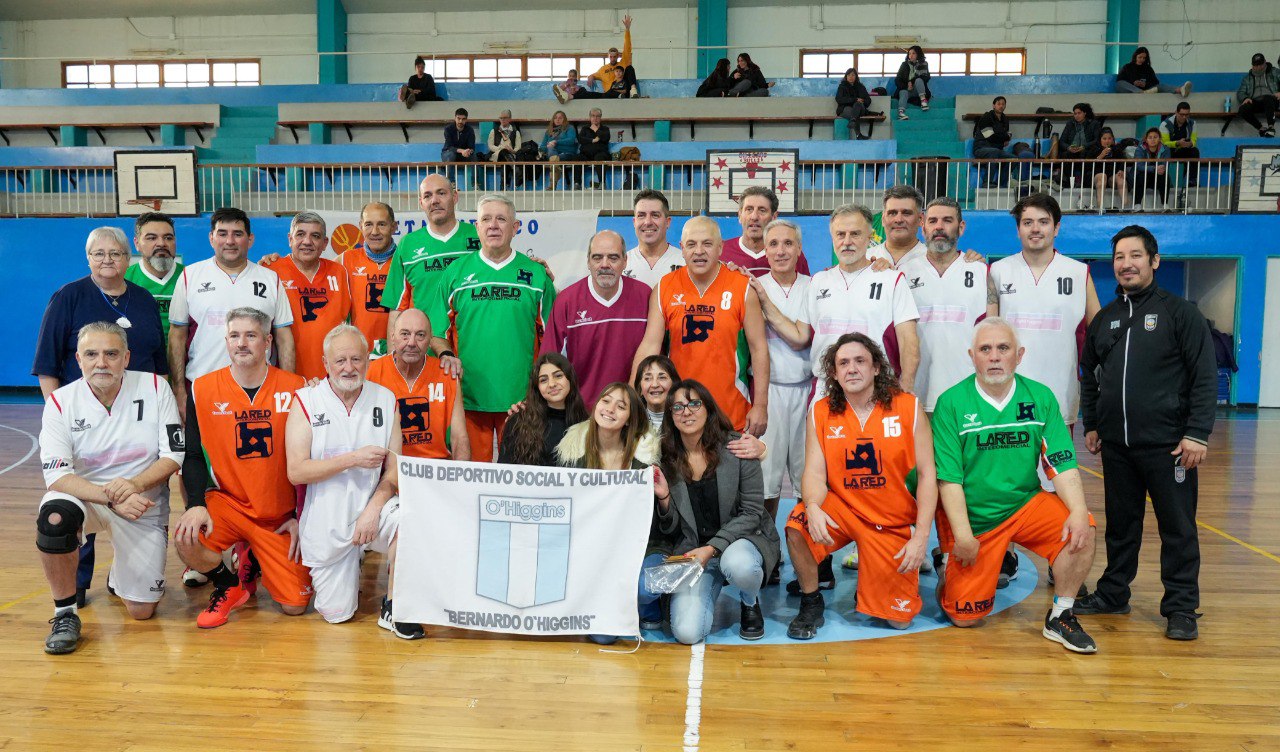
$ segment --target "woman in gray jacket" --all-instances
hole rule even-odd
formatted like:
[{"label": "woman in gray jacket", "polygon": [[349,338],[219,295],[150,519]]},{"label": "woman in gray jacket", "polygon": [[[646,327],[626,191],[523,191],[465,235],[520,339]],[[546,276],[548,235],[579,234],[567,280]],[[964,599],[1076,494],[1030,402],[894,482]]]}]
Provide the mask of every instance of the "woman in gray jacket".
[{"label": "woman in gray jacket", "polygon": [[711,632],[716,598],[725,584],[735,586],[741,593],[740,637],[752,641],[764,636],[764,621],[757,597],[767,572],[771,571],[781,557],[778,533],[764,512],[762,471],[758,460],[740,460],[729,451],[726,443],[738,437],[708,389],[697,380],[684,380],[675,385],[663,423],[661,476],[655,482],[660,530],[675,535],[674,552],[696,559],[705,569],[701,578],[671,594],[670,622],[673,635],[680,643],[691,644],[702,641]]}]

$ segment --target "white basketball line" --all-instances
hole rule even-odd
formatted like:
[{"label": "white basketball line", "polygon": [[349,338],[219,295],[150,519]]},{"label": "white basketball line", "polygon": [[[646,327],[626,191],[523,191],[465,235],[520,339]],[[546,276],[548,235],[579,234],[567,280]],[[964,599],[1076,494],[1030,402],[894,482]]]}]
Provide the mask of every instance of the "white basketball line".
[{"label": "white basketball line", "polygon": [[692,646],[688,679],[688,691],[686,704],[685,727],[683,743],[683,752],[697,752],[699,748],[702,695],[704,664],[705,644],[700,642]]},{"label": "white basketball line", "polygon": [[38,441],[37,437],[24,430],[10,426],[0,424],[0,428],[5,428],[22,434],[28,437],[31,441],[31,446],[25,455],[19,460],[0,470],[0,476],[22,464],[38,449]]}]

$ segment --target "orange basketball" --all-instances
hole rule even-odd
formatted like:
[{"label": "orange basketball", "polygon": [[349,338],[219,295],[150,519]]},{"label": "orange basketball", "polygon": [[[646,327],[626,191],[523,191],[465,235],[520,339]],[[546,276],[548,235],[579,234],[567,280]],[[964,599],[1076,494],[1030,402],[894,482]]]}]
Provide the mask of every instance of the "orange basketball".
[{"label": "orange basketball", "polygon": [[354,224],[341,224],[332,231],[330,242],[332,249],[335,254],[341,254],[359,245],[362,238],[359,230]]}]

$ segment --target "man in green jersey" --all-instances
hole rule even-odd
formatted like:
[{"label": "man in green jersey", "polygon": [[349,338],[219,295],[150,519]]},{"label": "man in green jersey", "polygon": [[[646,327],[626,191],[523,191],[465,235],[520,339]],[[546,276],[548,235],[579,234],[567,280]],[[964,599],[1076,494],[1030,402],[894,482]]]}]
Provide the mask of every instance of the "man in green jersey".
[{"label": "man in green jersey", "polygon": [[182,273],[183,265],[176,261],[176,238],[172,219],[163,213],[147,212],[138,216],[135,222],[134,244],[141,258],[139,263],[129,266],[124,275],[124,279],[144,288],[155,298],[159,309],[164,336],[167,342],[169,330],[169,309],[176,283]]},{"label": "man in green jersey", "polygon": [[[1094,555],[1094,520],[1087,510],[1070,434],[1063,421],[1055,394],[1045,385],[1014,373],[1025,354],[1010,323],[994,316],[976,324],[971,354],[976,373],[941,394],[933,416],[934,447],[942,512],[937,516],[942,551],[950,555],[944,571],[939,561],[938,598],[945,614],[958,627],[980,626],[993,607],[1002,560],[1009,545],[1016,542],[1049,560],[1057,577],[1052,608],[1046,616],[1042,635],[1077,653],[1096,653],[1096,643],[1080,626],[1072,610],[1078,589],[1091,568]],[[1041,461],[1055,485],[1054,493],[1042,491],[1036,467]]]},{"label": "man in green jersey", "polygon": [[452,182],[443,175],[435,174],[422,179],[419,188],[419,206],[427,217],[428,223],[404,236],[398,244],[389,269],[381,304],[390,310],[388,321],[388,340],[394,332],[398,313],[411,307],[428,312],[436,286],[447,268],[457,259],[480,249],[480,241],[473,223],[459,221],[456,215],[458,192]]},{"label": "man in green jersey", "polygon": [[481,245],[480,252],[459,258],[442,274],[427,312],[433,333],[432,346],[447,374],[461,370],[463,399],[473,461],[491,462],[509,408],[524,397],[545,325],[551,313],[556,291],[544,266],[511,248],[516,231],[515,205],[506,197],[492,194],[480,197],[477,206],[477,224]]}]

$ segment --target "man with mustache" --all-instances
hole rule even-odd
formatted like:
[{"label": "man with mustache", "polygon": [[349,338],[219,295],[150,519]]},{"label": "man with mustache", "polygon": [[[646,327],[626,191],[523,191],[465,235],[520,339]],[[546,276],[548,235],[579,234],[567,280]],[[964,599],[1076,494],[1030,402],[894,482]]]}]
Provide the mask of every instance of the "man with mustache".
[{"label": "man with mustache", "polygon": [[557,295],[540,352],[560,352],[573,364],[584,402],[592,406],[604,387],[610,383],[627,381],[632,361],[645,333],[650,287],[637,279],[626,279],[623,273],[627,260],[624,241],[618,233],[605,229],[591,237],[587,254],[588,277],[569,286]]},{"label": "man with mustache", "polygon": [[169,477],[178,470],[184,447],[183,431],[171,390],[158,375],[126,370],[130,359],[126,331],[112,322],[93,322],[78,331],[76,358],[84,376],[53,391],[45,404],[39,443],[47,491],[38,507],[35,540],[54,601],[54,617],[44,650],[51,654],[67,654],[78,648],[82,626],[77,611],[77,551],[84,535],[110,529],[114,556],[109,581],[132,619],[149,620],[164,592],[168,516]]},{"label": "man with mustache", "polygon": [[307,379],[323,378],[326,373],[323,361],[323,340],[334,327],[347,321],[351,313],[352,303],[347,271],[341,264],[321,257],[328,244],[325,220],[311,210],[297,213],[291,222],[288,237],[290,253],[272,266],[284,284],[294,320],[292,328],[297,352],[297,373]]},{"label": "man with mustache", "polygon": [[[765,243],[765,228],[778,217],[779,200],[773,190],[762,186],[752,186],[744,189],[739,199],[738,219],[743,231],[741,237],[724,240],[721,261],[733,268],[760,277],[768,274],[770,270]],[[809,275],[809,265],[802,254],[797,261],[796,271],[800,274]]]},{"label": "man with mustache", "polygon": [[158,212],[145,212],[135,220],[134,245],[141,258],[139,263],[130,266],[124,273],[124,280],[138,285],[152,294],[159,308],[164,336],[167,342],[170,325],[169,310],[175,287],[185,265],[176,260],[176,238],[173,221],[169,216]]},{"label": "man with mustache", "polygon": [[400,313],[396,320],[396,327],[389,340],[390,355],[374,360],[368,369],[367,379],[392,391],[396,398],[400,417],[401,439],[401,453],[407,456],[440,459],[469,460],[471,455],[457,376],[444,373],[438,358],[428,352],[431,337],[430,328],[426,315],[414,307]]},{"label": "man with mustache", "polygon": [[668,199],[662,192],[654,189],[643,189],[636,194],[633,201],[633,225],[638,242],[637,246],[628,250],[625,274],[642,282],[651,288],[656,287],[663,276],[684,266],[684,259],[680,248],[666,240],[671,221]]},{"label": "man with mustache", "polygon": [[[370,350],[361,331],[345,323],[329,331],[323,343],[326,379],[297,391],[285,426],[289,481],[306,489],[298,527],[302,562],[311,569],[316,611],[329,623],[342,623],[354,616],[359,601],[361,556],[366,549],[385,554],[388,568],[388,594],[393,590],[399,511],[396,458],[402,446],[396,399],[390,390],[365,380]],[[403,639],[421,639],[426,635],[421,625],[393,622],[391,599],[383,597],[378,625]]]}]

